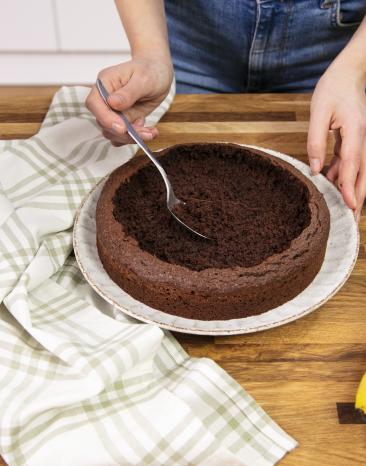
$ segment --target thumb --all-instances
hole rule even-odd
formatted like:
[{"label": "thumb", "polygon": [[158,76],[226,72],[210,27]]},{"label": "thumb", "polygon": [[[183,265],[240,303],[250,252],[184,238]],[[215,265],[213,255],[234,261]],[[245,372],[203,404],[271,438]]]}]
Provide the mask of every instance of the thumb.
[{"label": "thumb", "polygon": [[137,101],[146,96],[146,92],[144,92],[144,88],[141,84],[138,79],[132,76],[128,83],[122,87],[113,92],[109,97],[108,102],[113,109],[126,112],[128,115],[130,120],[134,120],[141,116],[141,112],[137,112],[133,107]]},{"label": "thumb", "polygon": [[319,173],[323,169],[327,151],[327,143],[330,121],[329,115],[324,109],[320,110],[318,107],[311,111],[307,143],[307,148],[311,170],[314,175]]}]

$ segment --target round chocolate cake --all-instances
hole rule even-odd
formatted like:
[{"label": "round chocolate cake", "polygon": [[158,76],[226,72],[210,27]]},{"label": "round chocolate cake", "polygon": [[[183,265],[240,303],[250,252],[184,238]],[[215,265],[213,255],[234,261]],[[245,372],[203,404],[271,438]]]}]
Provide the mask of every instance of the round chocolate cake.
[{"label": "round chocolate cake", "polygon": [[145,156],[138,156],[114,171],[105,183],[97,205],[97,245],[100,258],[107,273],[125,291],[136,299],[154,308],[182,317],[204,320],[223,320],[259,314],[287,302],[308,286],[320,269],[324,258],[329,231],[330,219],[329,212],[322,195],[310,181],[290,164],[265,152],[233,144],[219,143],[177,145],[156,154],[167,172],[177,197],[186,202],[176,213],[197,230],[210,238],[206,240],[191,233],[177,222],[167,209],[165,187],[159,173]]}]

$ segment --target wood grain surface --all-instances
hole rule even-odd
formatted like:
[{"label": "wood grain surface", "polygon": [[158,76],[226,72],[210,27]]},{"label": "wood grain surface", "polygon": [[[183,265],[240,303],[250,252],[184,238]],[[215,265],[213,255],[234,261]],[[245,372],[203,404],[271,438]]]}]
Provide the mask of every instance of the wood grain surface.
[{"label": "wood grain surface", "polygon": [[[366,464],[366,426],[352,409],[357,386],[366,367],[366,214],[365,208],[360,222],[361,244],[359,257],[351,277],[338,294],[318,310],[299,320],[281,327],[250,335],[224,337],[176,336],[191,356],[212,358],[240,383],[283,428],[298,440],[300,446],[281,461],[281,465],[302,466],[349,466]],[[306,144],[310,96],[306,94],[265,94],[213,95],[178,95],[171,108],[158,125],[160,137],[150,145],[155,149],[182,142],[205,141],[227,141],[254,144],[280,151],[306,161]],[[0,139],[28,138],[37,131],[56,87],[35,88],[3,87],[0,91]],[[332,137],[330,133],[328,153],[332,150]]]}]

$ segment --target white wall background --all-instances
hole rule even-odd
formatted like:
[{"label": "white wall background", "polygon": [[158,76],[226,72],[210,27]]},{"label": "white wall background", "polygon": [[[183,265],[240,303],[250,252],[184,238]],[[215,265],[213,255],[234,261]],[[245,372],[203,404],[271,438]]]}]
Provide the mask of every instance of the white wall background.
[{"label": "white wall background", "polygon": [[45,84],[88,84],[94,82],[97,74],[102,68],[127,60],[129,56],[129,44],[121,23],[113,0],[0,0],[0,85]]}]

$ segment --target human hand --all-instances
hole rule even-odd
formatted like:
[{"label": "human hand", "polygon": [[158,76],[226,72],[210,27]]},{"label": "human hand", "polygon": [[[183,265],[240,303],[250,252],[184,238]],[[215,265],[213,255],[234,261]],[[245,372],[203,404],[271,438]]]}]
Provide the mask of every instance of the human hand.
[{"label": "human hand", "polygon": [[[107,68],[101,71],[98,76],[101,80],[110,94],[108,102],[113,109],[123,111],[143,140],[149,141],[155,138],[158,134],[157,128],[144,126],[146,116],[154,110],[164,99],[168,94],[173,77],[173,70],[170,60],[156,57],[135,56],[131,61]],[[110,139],[114,147],[134,142],[127,133],[125,125],[118,115],[108,108],[94,85],[86,100],[86,106],[94,115],[106,138]]]},{"label": "human hand", "polygon": [[366,97],[365,90],[366,80],[364,74],[348,66],[340,60],[336,60],[323,75],[316,86],[311,102],[311,112],[307,147],[312,174],[320,173],[324,165],[327,149],[327,138],[329,129],[334,131],[336,140],[334,148],[334,155],[327,173],[327,178],[338,186],[348,207],[354,211],[356,217],[358,221],[366,194]]}]

